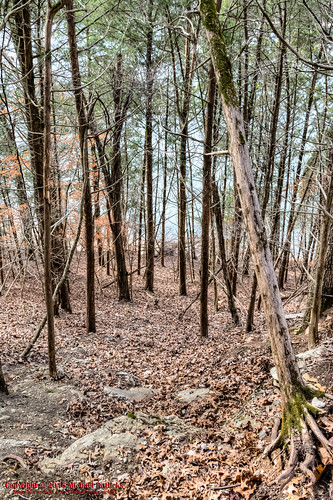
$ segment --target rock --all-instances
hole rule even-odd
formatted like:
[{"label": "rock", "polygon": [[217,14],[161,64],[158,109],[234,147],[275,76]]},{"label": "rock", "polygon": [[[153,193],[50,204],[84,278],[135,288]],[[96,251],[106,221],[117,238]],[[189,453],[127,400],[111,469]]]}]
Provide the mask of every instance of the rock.
[{"label": "rock", "polygon": [[136,376],[131,373],[124,371],[119,371],[115,373],[117,377],[122,386],[129,387],[136,387],[140,386],[140,380]]},{"label": "rock", "polygon": [[40,469],[45,474],[49,474],[54,473],[55,469],[63,467],[70,463],[84,463],[89,460],[89,452],[98,446],[104,449],[104,454],[102,459],[105,464],[117,459],[119,446],[131,450],[137,450],[140,443],[143,444],[145,440],[141,435],[144,430],[151,429],[158,427],[162,429],[166,435],[178,437],[195,434],[200,434],[201,430],[185,423],[182,419],[174,415],[164,417],[152,416],[138,412],[133,418],[123,416],[109,421],[94,432],[84,436],[70,445],[61,455],[53,459],[47,458],[40,462]]},{"label": "rock", "polygon": [[66,373],[63,366],[62,365],[58,365],[57,370],[58,380],[60,380],[66,377]]},{"label": "rock", "polygon": [[314,358],[319,359],[321,356],[323,352],[323,346],[319,346],[319,347],[306,351],[302,353],[297,354],[296,357],[298,359],[306,360],[307,359],[312,359]]},{"label": "rock", "polygon": [[290,314],[285,316],[285,317],[287,320],[301,318],[303,317],[303,313],[297,313],[293,314]]},{"label": "rock", "polygon": [[211,393],[211,391],[207,388],[194,388],[190,389],[186,389],[177,393],[176,397],[182,401],[183,402],[190,403],[197,399],[201,399],[206,397],[207,395]]},{"label": "rock", "polygon": [[324,402],[316,397],[314,397],[311,402],[311,406],[316,407],[314,408],[320,409],[324,408],[326,406]]},{"label": "rock", "polygon": [[10,455],[19,455],[23,452],[26,447],[31,445],[32,444],[28,441],[24,440],[20,441],[13,439],[0,439],[0,461],[2,461],[5,456]]},{"label": "rock", "polygon": [[267,435],[266,431],[264,430],[265,429],[261,430],[259,434],[259,438],[260,440],[264,439]]},{"label": "rock", "polygon": [[152,398],[155,394],[155,391],[151,389],[143,387],[138,387],[127,390],[120,389],[115,387],[105,386],[104,391],[111,397],[116,398],[120,398],[125,399],[129,401],[135,401],[137,402]]}]

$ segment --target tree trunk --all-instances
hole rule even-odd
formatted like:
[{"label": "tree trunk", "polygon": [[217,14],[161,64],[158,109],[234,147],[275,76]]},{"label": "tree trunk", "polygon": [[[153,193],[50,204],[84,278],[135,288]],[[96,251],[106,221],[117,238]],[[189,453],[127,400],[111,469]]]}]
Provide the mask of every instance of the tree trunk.
[{"label": "tree trunk", "polygon": [[[230,138],[230,150],[236,175],[243,216],[246,224],[250,248],[265,312],[266,322],[270,338],[274,362],[277,370],[283,406],[283,415],[281,432],[274,445],[280,444],[290,437],[292,442],[292,456],[294,460],[294,450],[296,450],[296,463],[300,449],[297,445],[301,442],[305,434],[305,422],[311,425],[311,429],[320,432],[313,418],[308,412],[312,410],[306,400],[313,395],[313,391],[305,385],[300,373],[292,346],[287,324],[284,313],[275,272],[258,199],[245,133],[243,118],[239,108],[237,96],[233,80],[230,62],[228,58],[225,41],[216,11],[214,0],[201,0],[200,8],[208,39],[226,122]],[[288,472],[280,477],[281,480],[289,479],[293,476]],[[292,459],[292,473],[296,465]],[[298,430],[302,428],[302,435]]]},{"label": "tree trunk", "polygon": [[322,313],[328,309],[333,306],[333,225],[331,222],[331,227],[329,237],[327,254],[326,254],[324,271],[323,282],[322,296],[321,305],[321,311]]},{"label": "tree trunk", "polygon": [[188,124],[188,118],[190,102],[190,41],[188,37],[186,40],[185,57],[184,95],[183,106],[181,112],[181,124],[180,131],[181,135],[180,144],[180,167],[179,190],[178,245],[178,257],[179,279],[179,291],[180,295],[187,296],[186,273],[186,240],[185,236],[186,226],[186,182],[187,146]]},{"label": "tree trunk", "polygon": [[144,155],[142,172],[141,179],[140,199],[139,212],[139,216],[138,239],[138,246],[137,261],[138,269],[137,274],[140,275],[141,273],[141,268],[142,246],[142,235],[144,226],[143,222],[143,218],[145,207],[144,208],[145,192],[146,168],[146,145],[145,143],[144,151]]},{"label": "tree trunk", "polygon": [[113,133],[111,169],[110,166],[110,160],[105,152],[104,147],[97,132],[95,121],[92,114],[89,126],[94,136],[101,168],[104,176],[109,206],[112,214],[109,218],[110,225],[112,232],[117,268],[117,274],[118,296],[119,300],[131,301],[128,280],[128,274],[126,264],[125,245],[123,231],[123,205],[122,201],[123,185],[123,179],[121,163],[121,135],[132,93],[130,90],[123,105],[122,102],[122,88],[123,84],[122,73],[122,56],[118,53],[115,75],[114,95],[115,123]]},{"label": "tree trunk", "polygon": [[[34,193],[40,236],[42,240],[43,228],[43,122],[40,104],[38,101],[35,83],[35,71],[32,47],[31,24],[30,5],[27,4],[17,12],[14,17],[14,21],[11,27],[13,38],[17,51],[23,78],[22,83],[24,91],[24,99],[25,111],[28,133],[28,141],[30,153],[32,169],[34,178]],[[14,0],[14,8],[20,4],[21,0]]]},{"label": "tree trunk", "polygon": [[128,275],[126,265],[125,245],[123,231],[122,201],[123,181],[121,162],[121,135],[131,95],[129,93],[123,107],[121,103],[121,95],[123,82],[122,79],[122,57],[120,53],[117,58],[117,64],[115,80],[114,98],[115,116],[115,127],[113,135],[112,166],[111,164],[111,184],[108,190],[110,196],[111,194],[110,202],[113,215],[111,228],[112,230],[115,249],[117,268],[118,296],[119,300],[131,301],[128,283]]},{"label": "tree trunk", "polygon": [[313,75],[309,95],[302,136],[301,146],[300,148],[296,172],[291,203],[291,207],[287,230],[287,234],[283,250],[282,259],[279,270],[279,278],[278,276],[279,287],[282,288],[287,279],[287,273],[290,248],[290,239],[292,230],[295,224],[298,213],[295,210],[299,185],[302,164],[305,151],[305,147],[311,110],[312,106],[317,78],[317,71],[315,71]]},{"label": "tree trunk", "polygon": [[94,241],[94,225],[92,209],[92,201],[89,176],[88,147],[87,137],[88,123],[86,112],[82,87],[78,56],[78,52],[75,29],[75,24],[73,0],[66,0],[66,12],[68,31],[69,48],[76,108],[79,125],[79,134],[81,158],[82,169],[85,188],[84,210],[85,212],[85,232],[86,254],[86,327],[87,332],[96,332],[95,307],[95,300]]},{"label": "tree trunk", "polygon": [[2,369],[1,360],[0,362],[0,393],[3,393],[8,394],[8,389],[4,377]]},{"label": "tree trunk", "polygon": [[166,103],[165,128],[164,141],[164,162],[163,185],[162,212],[161,217],[161,266],[165,268],[165,231],[166,213],[167,191],[167,181],[168,149],[168,135],[167,128],[168,130],[169,110],[169,76],[167,80]]},{"label": "tree trunk", "polygon": [[[53,100],[53,131],[54,161],[50,172],[51,190],[51,227],[53,227],[51,234],[51,257],[52,279],[52,290],[54,291],[63,273],[66,264],[67,256],[67,250],[65,236],[65,227],[63,223],[63,219],[61,197],[61,181],[56,132],[56,125],[55,106]],[[54,311],[55,315],[59,315],[59,306],[68,313],[72,312],[70,300],[69,281],[67,278],[60,289],[59,293],[54,302]]]},{"label": "tree trunk", "polygon": [[232,288],[232,283],[230,278],[226,255],[225,242],[223,232],[223,213],[221,207],[218,190],[217,184],[215,180],[215,175],[213,171],[212,186],[212,198],[213,206],[212,206],[215,218],[218,239],[220,259],[227,291],[228,305],[231,314],[235,325],[239,325],[240,321],[234,299]]},{"label": "tree trunk", "polygon": [[211,158],[213,121],[214,117],[215,94],[216,84],[215,86],[214,68],[211,63],[208,75],[209,79],[208,86],[207,106],[205,128],[205,138],[203,160],[202,204],[202,221],[201,225],[202,229],[201,240],[201,269],[200,280],[201,284],[200,305],[200,334],[204,337],[208,337],[208,292],[209,270],[209,236],[210,214],[211,184]]},{"label": "tree trunk", "polygon": [[329,165],[330,179],[326,203],[321,229],[319,251],[313,299],[310,315],[310,320],[308,337],[309,349],[314,348],[318,340],[318,324],[321,312],[322,293],[324,278],[325,265],[329,239],[330,228],[332,225],[331,213],[333,198],[333,149],[330,153]]},{"label": "tree trunk", "polygon": [[154,236],[153,192],[153,164],[152,127],[152,108],[153,86],[152,55],[153,27],[152,29],[152,16],[153,0],[148,0],[148,24],[147,41],[146,64],[146,139],[145,143],[146,149],[146,165],[147,187],[146,195],[147,203],[146,207],[147,211],[147,242],[146,275],[146,281],[145,288],[149,291],[153,292],[154,278],[154,249],[155,245]]},{"label": "tree trunk", "polygon": [[44,80],[44,125],[43,184],[44,228],[44,276],[45,298],[47,314],[48,340],[48,354],[49,374],[51,378],[57,379],[57,374],[55,354],[54,308],[54,303],[52,295],[52,280],[51,257],[51,204],[50,171],[51,161],[50,157],[51,149],[51,89],[52,85],[51,64],[51,41],[53,20],[56,12],[62,8],[64,3],[60,2],[53,7],[48,6],[45,30],[45,57]]}]

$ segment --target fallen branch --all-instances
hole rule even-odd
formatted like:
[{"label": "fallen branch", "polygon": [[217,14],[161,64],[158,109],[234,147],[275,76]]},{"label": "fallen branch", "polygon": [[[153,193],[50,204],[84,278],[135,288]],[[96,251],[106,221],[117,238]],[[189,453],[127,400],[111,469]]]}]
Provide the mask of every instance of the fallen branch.
[{"label": "fallen branch", "polygon": [[[107,284],[106,285],[102,285],[102,289],[104,289],[108,287],[117,282],[117,279],[115,279],[113,280]],[[127,273],[128,276],[135,274],[139,269],[138,267],[137,269],[136,269],[132,271]],[[140,270],[146,267],[145,265],[144,265],[139,268],[141,269]]]},{"label": "fallen branch", "polygon": [[215,491],[219,490],[223,490],[235,488],[241,486],[241,483],[237,483],[237,484],[221,486],[217,487],[213,486],[210,488]]},{"label": "fallen branch", "polygon": [[[197,294],[193,301],[187,306],[183,312],[179,314],[178,318],[180,321],[183,320],[184,317],[186,313],[198,299],[200,297],[201,293],[201,291],[197,293]],[[221,266],[218,271],[209,279],[208,286],[212,283],[216,276],[220,273],[223,268]]]}]

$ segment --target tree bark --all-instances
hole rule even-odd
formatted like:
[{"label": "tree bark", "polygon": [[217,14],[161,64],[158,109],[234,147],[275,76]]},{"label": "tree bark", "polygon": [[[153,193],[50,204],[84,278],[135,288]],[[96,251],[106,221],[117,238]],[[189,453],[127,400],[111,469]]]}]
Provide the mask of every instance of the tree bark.
[{"label": "tree bark", "polygon": [[321,306],[321,314],[328,309],[333,306],[333,225],[331,222],[331,227],[329,237],[327,254],[326,254],[324,270],[323,283],[322,295]]},{"label": "tree bark", "polygon": [[167,179],[168,151],[168,135],[167,128],[168,130],[169,112],[169,75],[167,80],[166,103],[165,127],[164,142],[164,162],[163,185],[162,212],[161,217],[161,266],[165,268],[165,230],[166,214],[167,192]]},{"label": "tree bark", "polygon": [[79,134],[81,158],[82,169],[85,188],[84,210],[85,212],[85,232],[86,254],[86,328],[87,332],[96,332],[95,306],[95,282],[94,245],[94,225],[92,209],[92,201],[89,176],[88,147],[87,136],[88,124],[81,81],[81,77],[78,56],[78,52],[75,29],[75,24],[73,0],[66,0],[66,11],[70,58],[75,100],[79,126]]},{"label": "tree bark", "polygon": [[186,240],[185,236],[186,226],[186,190],[187,150],[188,120],[190,101],[190,87],[191,83],[190,72],[190,41],[188,37],[186,40],[185,54],[185,58],[184,95],[183,104],[181,112],[181,123],[180,132],[181,136],[180,143],[180,166],[179,189],[179,205],[178,228],[178,257],[179,279],[179,291],[180,295],[187,296],[186,273]]},{"label": "tree bark", "polygon": [[[43,235],[43,120],[37,95],[35,83],[35,72],[32,45],[31,22],[30,5],[27,4],[15,14],[13,23],[11,29],[19,60],[23,78],[22,83],[24,91],[24,99],[25,111],[28,133],[28,141],[34,180],[34,193],[40,238],[43,240],[42,233]],[[18,6],[21,0],[14,0],[14,7]]]},{"label": "tree bark", "polygon": [[290,247],[290,241],[291,233],[296,221],[298,214],[295,210],[299,185],[302,164],[305,151],[305,147],[310,117],[310,114],[312,106],[318,74],[316,70],[313,75],[309,94],[307,108],[305,116],[302,138],[299,154],[292,197],[290,214],[287,229],[287,234],[283,249],[282,259],[279,270],[279,278],[278,276],[279,287],[282,288],[287,279],[287,274],[289,257]]},{"label": "tree bark", "polygon": [[321,229],[319,251],[313,299],[310,315],[310,320],[308,336],[309,349],[314,348],[318,340],[318,324],[321,312],[322,293],[324,278],[325,264],[328,246],[330,229],[332,225],[331,213],[333,198],[333,150],[331,150],[330,155],[329,169],[330,173],[330,179],[325,209]]},{"label": "tree bark", "polygon": [[106,153],[97,131],[93,113],[89,125],[94,137],[97,148],[98,157],[105,181],[109,207],[112,214],[109,218],[110,225],[112,232],[117,268],[117,274],[118,296],[119,300],[131,301],[131,299],[128,281],[128,274],[126,264],[125,246],[123,230],[123,204],[122,200],[123,186],[123,178],[121,162],[121,139],[122,131],[131,98],[132,92],[128,93],[124,103],[121,102],[123,81],[122,78],[122,55],[118,54],[115,74],[114,91],[114,99],[115,121],[112,144],[112,160],[110,161]]},{"label": "tree bark", "polygon": [[205,138],[203,160],[202,202],[201,241],[201,267],[200,282],[201,286],[200,305],[200,334],[204,337],[208,337],[208,292],[209,270],[209,237],[210,215],[211,183],[211,162],[212,156],[210,155],[212,147],[212,135],[214,114],[215,98],[215,91],[216,87],[214,73],[214,68],[211,63],[208,75],[209,80],[208,85],[207,105],[205,127]]},{"label": "tree bark", "polygon": [[154,250],[155,246],[154,233],[153,195],[153,157],[152,134],[153,130],[152,123],[152,109],[153,87],[152,52],[153,33],[152,22],[152,16],[153,0],[148,0],[148,22],[147,41],[146,64],[146,139],[145,143],[146,149],[146,165],[147,187],[146,193],[147,225],[147,236],[146,281],[145,288],[149,291],[153,292],[154,282]]},{"label": "tree bark", "polygon": [[284,438],[291,436],[293,441],[294,433],[304,424],[305,420],[312,423],[307,398],[312,396],[312,391],[305,384],[301,376],[292,346],[287,324],[284,313],[275,272],[258,199],[245,133],[243,117],[240,111],[223,33],[216,11],[214,0],[201,0],[200,9],[202,18],[205,26],[216,77],[221,98],[226,122],[230,138],[230,152],[232,157],[243,214],[247,229],[249,244],[262,298],[268,331],[270,338],[274,362],[277,370],[283,405],[283,413],[282,428],[278,443]]},{"label": "tree bark", "polygon": [[45,299],[47,314],[48,344],[48,354],[49,374],[51,378],[57,379],[57,372],[55,354],[54,308],[54,303],[52,295],[52,279],[51,256],[51,202],[50,173],[51,161],[50,157],[51,149],[51,95],[52,87],[51,60],[51,46],[52,26],[54,17],[58,10],[62,8],[64,2],[59,2],[52,7],[48,3],[45,31],[45,57],[44,80],[44,149],[43,156],[44,160],[43,165],[43,197],[44,215],[43,219],[44,237],[44,277]]}]

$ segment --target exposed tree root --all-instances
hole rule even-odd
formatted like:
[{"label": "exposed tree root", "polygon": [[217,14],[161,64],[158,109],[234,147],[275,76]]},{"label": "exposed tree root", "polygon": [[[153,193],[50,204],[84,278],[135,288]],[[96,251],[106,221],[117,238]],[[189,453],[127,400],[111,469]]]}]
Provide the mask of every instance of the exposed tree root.
[{"label": "exposed tree root", "polygon": [[298,462],[299,452],[299,448],[300,442],[298,438],[297,440],[292,436],[290,448],[290,456],[287,469],[278,477],[277,482],[282,483],[282,488],[284,488],[284,486],[288,484],[293,477],[295,473],[295,469]]},{"label": "exposed tree root", "polygon": [[307,411],[306,414],[306,421],[308,424],[311,430],[315,436],[321,444],[328,452],[331,456],[333,459],[333,444],[330,443],[323,434],[312,415]]},{"label": "exposed tree root", "polygon": [[304,474],[308,475],[313,485],[316,481],[316,478],[313,472],[315,465],[315,455],[314,451],[315,449],[313,440],[309,432],[305,423],[303,421],[302,432],[302,436],[303,448],[305,455],[304,461],[300,464],[300,468]]},{"label": "exposed tree root", "polygon": [[21,457],[14,455],[6,455],[3,459],[3,461],[8,460],[14,460],[20,464],[22,468],[27,469],[28,469],[28,467],[25,463]]},{"label": "exposed tree root", "polygon": [[[333,460],[333,444],[324,436],[311,412],[314,413],[315,409],[308,404],[305,398],[301,396],[295,398],[295,401],[284,408],[282,422],[278,418],[275,422],[272,431],[272,443],[264,450],[264,456],[271,457],[273,451],[279,448],[284,448],[288,443],[289,449],[289,459],[287,467],[275,481],[281,484],[281,490],[289,483],[296,473],[297,467],[310,479],[312,486],[316,481],[315,471],[316,463],[316,452],[315,439],[328,452]],[[279,432],[279,426],[281,422],[281,428]]]}]

